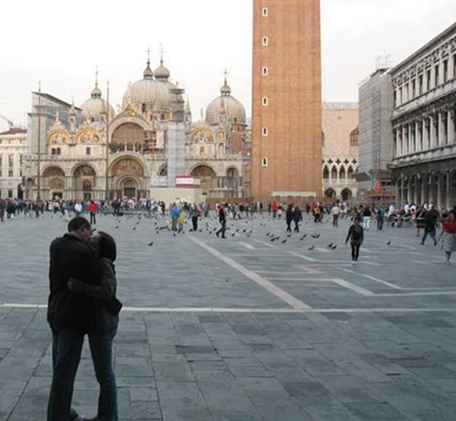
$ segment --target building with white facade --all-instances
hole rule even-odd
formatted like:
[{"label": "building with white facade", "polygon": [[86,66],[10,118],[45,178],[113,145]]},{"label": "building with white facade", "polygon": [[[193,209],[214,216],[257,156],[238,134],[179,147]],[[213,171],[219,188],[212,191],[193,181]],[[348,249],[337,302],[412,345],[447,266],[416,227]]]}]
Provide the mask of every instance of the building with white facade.
[{"label": "building with white facade", "polygon": [[359,197],[361,201],[388,201],[392,199],[391,175],[389,167],[393,157],[393,141],[391,121],[391,116],[393,104],[393,93],[390,70],[384,68],[380,68],[361,84],[359,90],[359,169],[356,177],[359,184]]},{"label": "building with white facade", "polygon": [[394,158],[391,166],[399,203],[433,203],[445,209],[456,205],[456,137],[455,133],[456,113],[456,24],[454,24],[391,70],[394,104],[392,119],[394,143]]},{"label": "building with white facade", "polygon": [[[250,160],[245,107],[231,95],[231,90],[226,79],[219,96],[208,105],[205,121],[193,123],[189,102],[184,99],[184,90],[170,79],[170,72],[161,60],[159,67],[153,71],[148,60],[142,78],[127,87],[121,106],[116,112],[103,98],[97,80],[89,98],[79,108],[49,94],[38,92],[32,93],[32,109],[29,115],[29,127],[26,184],[27,198],[53,199],[57,197],[70,200],[129,198],[162,200],[169,202],[179,199],[194,201],[213,199],[243,198],[248,196],[248,164]],[[184,185],[179,184],[184,176]]]},{"label": "building with white facade", "polygon": [[358,128],[359,120],[359,111],[357,103],[323,103],[322,128],[323,160],[322,164],[323,184],[323,191],[325,199],[340,199],[348,201],[356,197],[358,188],[355,176],[358,170],[358,161],[359,157],[358,144],[359,132]]},{"label": "building with white facade", "polygon": [[27,153],[27,131],[22,128],[10,127],[10,129],[0,133],[0,198],[14,198],[21,199],[25,196],[23,179],[24,161],[24,157]]}]

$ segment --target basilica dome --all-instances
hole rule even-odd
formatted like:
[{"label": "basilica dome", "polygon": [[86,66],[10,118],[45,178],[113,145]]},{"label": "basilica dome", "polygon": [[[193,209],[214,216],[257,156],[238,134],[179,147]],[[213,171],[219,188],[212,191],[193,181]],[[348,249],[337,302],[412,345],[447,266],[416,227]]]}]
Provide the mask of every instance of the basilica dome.
[{"label": "basilica dome", "polygon": [[243,104],[231,95],[231,89],[228,84],[226,78],[224,85],[221,89],[221,95],[210,103],[206,111],[206,123],[212,126],[215,125],[219,125],[225,118],[229,118],[233,124],[246,124],[246,112]]},{"label": "basilica dome", "polygon": [[[98,88],[98,84],[96,81],[95,87],[91,93],[91,97],[81,105],[82,112],[81,116],[83,121],[87,120],[92,121],[96,121],[101,119],[101,117],[107,114],[108,107],[106,102],[102,98],[102,91]],[[109,106],[110,116],[113,117],[115,112],[112,106]]]},{"label": "basilica dome", "polygon": [[129,86],[123,98],[123,104],[124,108],[128,103],[130,103],[148,111],[165,111],[169,109],[169,91],[166,85],[155,79],[154,78],[154,73],[150,67],[150,62],[148,61],[143,75],[143,79],[136,82]]},{"label": "basilica dome", "polygon": [[154,72],[155,78],[158,80],[168,80],[170,76],[170,71],[164,65],[163,59],[160,60],[160,65]]}]

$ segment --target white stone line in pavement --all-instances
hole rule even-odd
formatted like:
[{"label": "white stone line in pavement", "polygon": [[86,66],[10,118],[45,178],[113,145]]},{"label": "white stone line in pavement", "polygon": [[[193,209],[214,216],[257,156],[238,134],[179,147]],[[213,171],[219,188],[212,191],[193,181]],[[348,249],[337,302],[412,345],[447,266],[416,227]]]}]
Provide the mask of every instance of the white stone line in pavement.
[{"label": "white stone line in pavement", "polygon": [[253,246],[247,243],[242,241],[238,241],[238,245],[239,244],[245,248],[249,250],[254,250],[257,249]]},{"label": "white stone line in pavement", "polygon": [[267,242],[255,239],[251,239],[255,242],[259,244],[261,244],[267,246],[269,248],[274,248],[274,246],[270,244],[267,243]]},{"label": "white stone line in pavement", "polygon": [[279,277],[281,278],[276,277],[268,279],[268,280],[273,281],[294,281],[313,282],[335,282],[334,278],[301,278],[296,278],[288,277],[284,276],[286,277]]},{"label": "white stone line in pavement", "polygon": [[348,273],[355,274],[360,276],[374,281],[389,287],[393,289],[400,290],[403,288],[397,285],[380,279],[370,275],[351,270],[347,269],[341,269],[344,271]]},{"label": "white stone line in pavement", "polygon": [[311,308],[311,307],[291,295],[264,278],[228,257],[224,255],[220,252],[202,241],[190,235],[188,238],[215,257],[222,261],[229,266],[238,271],[280,299],[296,309]]},{"label": "white stone line in pavement", "polygon": [[371,297],[376,296],[376,294],[364,288],[360,287],[342,279],[332,279],[332,283],[333,282],[343,287],[351,290],[361,295]]},{"label": "white stone line in pavement", "polygon": [[[258,313],[281,314],[291,314],[322,313],[320,314],[343,313],[353,314],[360,313],[426,313],[443,312],[456,313],[456,307],[446,308],[335,308],[329,309],[307,308],[301,309],[279,308],[274,309],[256,308],[213,308],[209,307],[197,308],[188,307],[178,308],[154,307],[124,307],[121,312],[140,313]],[[14,304],[7,303],[0,304],[0,308],[11,309],[46,309],[48,305],[28,304]]]},{"label": "white stone line in pavement", "polygon": [[433,296],[452,295],[456,295],[456,290],[452,290],[448,289],[450,290],[428,291],[409,292],[399,293],[384,293],[374,294],[378,297],[403,297],[424,296]]},{"label": "white stone line in pavement", "polygon": [[319,263],[320,261],[317,259],[309,257],[305,255],[294,252],[287,252],[290,254],[296,257],[302,258],[303,259],[309,262],[315,263]]},{"label": "white stone line in pavement", "polygon": [[316,247],[315,250],[320,252],[323,253],[329,253],[330,251],[324,248],[318,247]]}]

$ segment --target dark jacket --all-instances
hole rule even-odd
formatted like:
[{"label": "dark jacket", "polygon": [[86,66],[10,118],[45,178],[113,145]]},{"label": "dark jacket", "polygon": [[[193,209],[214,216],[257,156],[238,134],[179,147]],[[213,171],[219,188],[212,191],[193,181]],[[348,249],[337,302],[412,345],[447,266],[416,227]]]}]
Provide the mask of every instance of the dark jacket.
[{"label": "dark jacket", "polygon": [[424,223],[426,228],[431,230],[435,228],[438,222],[439,216],[439,212],[435,209],[433,208],[424,214]]},{"label": "dark jacket", "polygon": [[219,210],[218,217],[219,215],[219,221],[221,224],[225,224],[226,222],[226,216],[225,211],[223,207],[222,206]]},{"label": "dark jacket", "polygon": [[354,225],[354,224],[350,226],[347,236],[346,240],[346,244],[351,238],[351,244],[358,245],[362,245],[362,244],[364,240],[364,231],[361,225]]},{"label": "dark jacket", "polygon": [[73,294],[69,290],[67,285],[70,278],[75,278],[91,285],[100,285],[100,273],[98,260],[95,252],[89,244],[70,234],[66,234],[62,237],[55,239],[50,246],[50,266],[49,270],[50,292],[48,303],[48,321],[53,329],[57,330],[64,329],[70,329],[84,333],[94,331],[96,324],[96,308],[94,298],[82,295]]},{"label": "dark jacket", "polygon": [[293,208],[289,207],[288,206],[286,213],[286,220],[287,224],[289,224],[293,221],[294,217],[294,212]]},{"label": "dark jacket", "polygon": [[299,207],[296,207],[293,213],[293,220],[297,223],[298,223],[303,220],[302,212]]},{"label": "dark jacket", "polygon": [[77,279],[72,279],[72,291],[77,294],[83,294],[92,297],[96,299],[96,333],[101,334],[114,334],[117,330],[119,319],[119,314],[120,308],[114,311],[114,307],[120,303],[116,298],[117,284],[114,265],[112,261],[106,258],[101,258],[99,262],[100,268],[101,281],[99,286],[90,285]]}]

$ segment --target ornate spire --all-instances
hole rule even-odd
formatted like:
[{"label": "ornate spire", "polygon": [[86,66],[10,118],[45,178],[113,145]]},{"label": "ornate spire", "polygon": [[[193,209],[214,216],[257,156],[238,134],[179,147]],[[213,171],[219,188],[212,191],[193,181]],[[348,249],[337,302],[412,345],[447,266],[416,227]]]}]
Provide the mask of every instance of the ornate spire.
[{"label": "ornate spire", "polygon": [[91,93],[91,98],[101,98],[102,94],[102,93],[98,86],[98,77],[99,75],[98,66],[96,66],[95,75],[95,86]]},{"label": "ornate spire", "polygon": [[163,65],[164,61],[164,48],[162,43],[160,43],[160,64]]},{"label": "ornate spire", "polygon": [[151,51],[149,47],[147,50],[147,66],[143,73],[144,77],[144,79],[153,79],[154,75],[154,74],[150,67],[150,53]]},{"label": "ornate spire", "polygon": [[226,68],[224,74],[225,75],[224,80],[224,84],[222,88],[221,87],[221,92],[222,96],[230,96],[231,94],[231,89],[228,83],[227,76],[228,78],[228,71]]},{"label": "ornate spire", "polygon": [[166,81],[168,80],[170,76],[170,72],[164,65],[164,51],[163,44],[160,43],[160,63],[159,68],[155,69],[154,74],[156,79],[162,81]]}]

